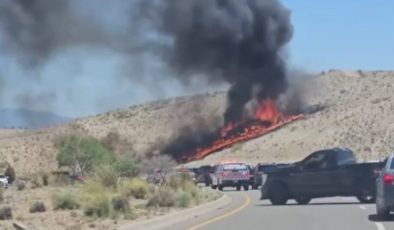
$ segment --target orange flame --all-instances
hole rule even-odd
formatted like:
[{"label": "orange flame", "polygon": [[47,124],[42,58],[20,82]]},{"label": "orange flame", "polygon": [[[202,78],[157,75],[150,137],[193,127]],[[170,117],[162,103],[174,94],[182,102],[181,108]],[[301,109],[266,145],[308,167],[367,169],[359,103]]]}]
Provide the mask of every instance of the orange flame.
[{"label": "orange flame", "polygon": [[196,149],[195,151],[181,159],[182,162],[188,162],[202,159],[210,154],[230,147],[236,143],[246,141],[261,136],[277,129],[291,122],[304,118],[304,114],[286,116],[280,112],[279,108],[275,105],[274,101],[270,99],[266,99],[261,102],[255,112],[254,119],[245,120],[238,123],[229,123],[223,126],[220,131],[220,138],[216,140],[208,146]]}]

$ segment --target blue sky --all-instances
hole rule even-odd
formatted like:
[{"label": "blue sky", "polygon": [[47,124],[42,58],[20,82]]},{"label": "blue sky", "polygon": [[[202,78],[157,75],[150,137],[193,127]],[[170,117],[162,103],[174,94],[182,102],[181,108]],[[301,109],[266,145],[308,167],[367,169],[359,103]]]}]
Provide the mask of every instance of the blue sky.
[{"label": "blue sky", "polygon": [[363,69],[368,70],[381,69],[392,70],[394,67],[394,1],[388,0],[286,0],[282,0],[283,4],[291,9],[295,33],[290,45],[291,63],[310,70],[320,71],[332,68],[351,69]]},{"label": "blue sky", "polygon": [[[180,95],[191,94],[216,89],[213,85],[208,89],[204,84],[200,84],[196,87],[185,87],[176,82],[167,79],[163,82],[164,74],[158,66],[142,65],[135,69],[124,71],[125,66],[121,57],[102,51],[93,52],[89,50],[81,51],[70,50],[50,61],[40,73],[22,72],[12,60],[0,54],[0,70],[3,74],[0,91],[0,106],[13,108],[22,106],[15,98],[22,92],[28,92],[36,102],[31,108],[38,110],[45,110],[68,116],[83,116],[154,100]],[[392,70],[394,66],[394,1],[385,0],[281,0],[292,12],[292,22],[294,26],[294,36],[289,45],[289,65],[314,72],[332,69]],[[104,17],[109,23],[124,20],[115,8]],[[26,74],[31,75],[29,81],[21,81]],[[116,23],[116,29],[124,29],[120,23]],[[46,101],[39,98],[54,95]],[[36,74],[42,77],[38,82]],[[150,87],[146,87],[146,81]]]}]

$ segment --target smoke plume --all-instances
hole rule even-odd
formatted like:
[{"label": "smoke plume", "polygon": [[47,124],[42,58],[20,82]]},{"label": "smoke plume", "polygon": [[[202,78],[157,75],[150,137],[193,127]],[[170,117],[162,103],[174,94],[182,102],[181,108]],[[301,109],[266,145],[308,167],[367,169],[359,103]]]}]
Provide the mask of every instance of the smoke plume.
[{"label": "smoke plume", "polygon": [[[224,116],[224,122],[239,120],[244,112],[245,105],[257,96],[257,101],[268,97],[275,99],[286,90],[287,86],[285,61],[282,54],[283,49],[292,37],[293,29],[290,20],[290,11],[275,0],[130,0],[119,2],[86,1],[72,0],[2,0],[0,4],[0,47],[3,52],[17,58],[23,69],[34,70],[36,74],[28,74],[26,78],[40,77],[40,70],[57,56],[76,49],[88,49],[105,50],[120,56],[125,68],[143,66],[140,62],[147,62],[147,66],[155,66],[158,62],[164,68],[160,70],[163,74],[160,79],[148,80],[146,75],[142,74],[143,70],[136,72],[135,68],[121,75],[132,81],[143,79],[141,84],[152,84],[152,92],[159,92],[153,88],[161,85],[171,77],[184,84],[191,85],[196,82],[212,85],[226,82],[231,87],[228,94],[228,106]],[[33,103],[31,98],[40,98],[28,91],[16,97],[16,101]],[[64,97],[50,91],[38,95],[50,95],[53,100]],[[114,90],[124,83],[123,79],[114,84]],[[103,93],[98,90],[97,95]]]},{"label": "smoke plume", "polygon": [[210,82],[216,82],[225,81],[232,85],[228,95],[228,107],[224,116],[226,122],[237,120],[241,118],[245,104],[252,99],[252,89],[258,87],[259,91],[257,95],[259,100],[269,97],[275,99],[286,90],[287,85],[286,78],[286,66],[281,54],[282,49],[291,39],[293,30],[290,20],[290,12],[276,0],[162,0],[144,4],[141,12],[154,22],[158,29],[172,41],[163,51],[163,56],[172,70],[176,71],[177,75],[186,78],[199,76]]}]

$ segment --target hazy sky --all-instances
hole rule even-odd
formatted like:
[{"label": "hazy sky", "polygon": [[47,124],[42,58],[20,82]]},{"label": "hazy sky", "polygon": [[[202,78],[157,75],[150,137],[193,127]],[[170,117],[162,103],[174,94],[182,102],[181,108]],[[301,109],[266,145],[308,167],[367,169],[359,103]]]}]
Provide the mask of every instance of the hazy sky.
[{"label": "hazy sky", "polygon": [[[142,64],[135,70],[124,71],[125,66],[120,63],[122,59],[118,56],[105,51],[79,50],[69,50],[68,52],[57,56],[48,63],[41,72],[30,72],[22,71],[12,58],[0,55],[0,86],[0,107],[21,107],[21,101],[16,92],[23,91],[32,91],[33,109],[50,111],[67,116],[83,116],[147,101],[184,94],[191,94],[202,91],[215,89],[215,85],[208,89],[204,86],[186,88],[173,81],[163,80],[163,74],[160,70],[160,66]],[[394,61],[394,31],[392,23],[394,19],[394,1],[386,0],[351,0],[347,1],[339,0],[282,0],[283,4],[291,9],[295,33],[289,47],[290,65],[316,72],[333,68],[350,69],[393,69]],[[115,20],[117,26],[122,30],[122,17],[117,14],[115,8],[114,13],[106,15],[106,20],[110,23]],[[21,76],[27,74],[31,75],[31,81],[23,82]],[[135,75],[129,80],[125,80],[124,74]],[[147,78],[139,77],[143,75],[151,77]],[[40,75],[42,80],[37,80]]]}]

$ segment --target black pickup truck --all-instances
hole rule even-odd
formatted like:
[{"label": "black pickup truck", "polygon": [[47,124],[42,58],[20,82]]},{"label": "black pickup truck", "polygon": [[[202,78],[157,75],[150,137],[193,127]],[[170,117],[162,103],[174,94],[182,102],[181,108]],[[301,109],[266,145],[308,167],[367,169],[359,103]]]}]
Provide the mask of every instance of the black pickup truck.
[{"label": "black pickup truck", "polygon": [[263,184],[261,190],[261,199],[269,199],[273,205],[285,205],[289,199],[295,199],[298,204],[308,204],[312,198],[339,196],[356,196],[361,203],[374,203],[376,191],[375,181],[381,168],[382,163],[378,162],[364,163],[357,164],[353,152],[348,149],[343,149],[335,148],[333,149],[320,150],[311,154],[303,160],[285,167],[266,173],[263,177]]}]

